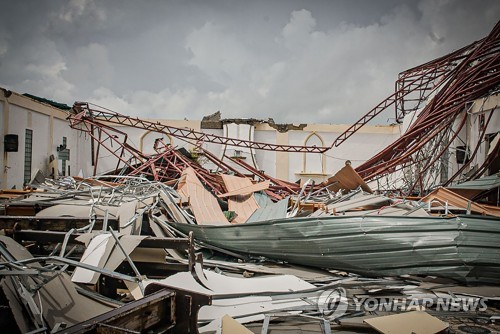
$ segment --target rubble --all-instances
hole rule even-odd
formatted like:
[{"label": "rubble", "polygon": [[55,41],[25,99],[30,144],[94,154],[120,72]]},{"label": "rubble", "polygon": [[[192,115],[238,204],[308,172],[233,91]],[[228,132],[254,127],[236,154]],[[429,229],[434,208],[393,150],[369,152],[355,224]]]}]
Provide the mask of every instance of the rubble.
[{"label": "rubble", "polygon": [[[350,311],[356,301],[365,296],[398,299],[388,315],[412,302],[420,306],[429,300],[456,300],[458,295],[468,298],[476,291],[488,307],[498,296],[483,297],[481,289],[459,290],[462,284],[498,284],[498,218],[452,214],[456,207],[450,203],[446,217],[436,217],[427,203],[398,199],[364,192],[360,184],[351,185],[354,190],[341,188],[336,192],[330,191],[328,182],[315,187],[312,183],[303,185],[297,195],[272,203],[265,193],[270,181],[255,184],[222,175],[228,193],[217,196],[226,199],[244,197],[242,203],[252,197],[253,212],[248,216],[248,205],[225,208],[246,220],[231,223],[224,214],[216,196],[207,191],[199,182],[193,169],[185,169],[186,180],[177,183],[177,190],[158,182],[131,176],[109,176],[78,180],[70,178],[40,185],[43,190],[5,206],[44,203],[44,207],[31,220],[38,220],[39,227],[50,227],[50,221],[64,221],[58,231],[34,230],[32,225],[6,226],[12,237],[38,257],[33,259],[22,246],[25,257],[13,258],[3,251],[0,275],[6,280],[16,277],[35,277],[52,273],[59,283],[77,291],[92,291],[91,298],[114,300],[113,310],[94,308],[95,313],[79,313],[80,317],[69,320],[71,312],[58,304],[42,304],[41,308],[46,311],[52,308],[65,309],[58,319],[52,314],[36,320],[40,303],[31,306],[32,320],[20,317],[22,305],[38,296],[35,281],[26,287],[30,293],[18,294],[19,287],[2,285],[19,328],[25,332],[36,328],[56,331],[81,332],[101,327],[143,328],[125,315],[145,307],[141,301],[147,298],[163,310],[178,302],[177,293],[197,298],[212,306],[200,310],[196,322],[191,315],[177,332],[196,327],[200,332],[217,331],[226,315],[243,324],[261,321],[268,333],[277,319],[291,324],[296,317],[307,319],[307,323],[325,333],[334,328],[349,328],[350,319],[374,312]],[[330,316],[329,306],[321,305],[323,297],[341,286],[345,291],[345,303],[349,304],[340,318]],[[163,316],[151,328],[177,328],[177,318]],[[430,287],[423,279],[427,276],[453,279]],[[207,210],[219,212],[218,225],[209,224]],[[449,312],[444,316],[433,304],[427,311],[446,322]],[[12,222],[14,216],[4,216],[1,221]],[[80,227],[73,227],[70,222],[88,223]],[[3,237],[0,244],[16,244]],[[205,260],[201,260],[194,252],[203,252]],[[287,284],[287,280],[299,282],[297,286]],[[161,294],[147,294],[153,288]],[[297,263],[306,267],[286,267]],[[315,274],[311,266],[321,268]],[[200,196],[213,199],[200,201]],[[132,301],[122,306],[124,300]]]},{"label": "rubble", "polygon": [[[330,147],[280,145],[223,137],[125,116],[78,101],[67,115],[73,127],[92,137],[98,147],[116,158],[116,168],[107,174],[90,177],[62,177],[44,180],[38,172],[30,190],[2,192],[0,251],[0,322],[8,332],[55,333],[121,332],[174,333],[218,332],[223,333],[277,333],[295,329],[307,332],[342,332],[419,333],[497,331],[500,272],[498,174],[480,178],[498,157],[498,135],[494,138],[482,164],[467,171],[468,161],[450,178],[434,168],[466,122],[458,117],[471,99],[488,98],[498,84],[498,44],[500,29],[498,25],[488,37],[453,53],[403,73],[398,83],[402,88],[335,140],[334,148],[382,110],[397,102],[398,118],[416,110],[432,92],[423,84],[436,81],[434,99],[423,108],[407,132],[389,147],[355,169],[349,163],[324,182],[291,182],[274,177],[237,157],[218,157],[201,147],[200,142],[283,152],[324,153]],[[194,144],[195,150],[179,149],[158,139],[154,142],[154,154],[145,154],[127,142],[127,135],[114,124],[167,134]],[[478,137],[480,143],[496,108],[484,113],[483,103]],[[393,180],[389,189],[380,184],[381,179],[402,171],[403,182]],[[403,95],[422,92],[416,107],[409,109]],[[216,128],[223,122],[218,113],[204,119],[206,127]],[[207,170],[199,161],[203,155],[217,170]],[[277,125],[268,123],[284,132],[304,126]],[[470,152],[469,160],[478,153],[479,142]],[[96,173],[99,155],[92,156]]]}]

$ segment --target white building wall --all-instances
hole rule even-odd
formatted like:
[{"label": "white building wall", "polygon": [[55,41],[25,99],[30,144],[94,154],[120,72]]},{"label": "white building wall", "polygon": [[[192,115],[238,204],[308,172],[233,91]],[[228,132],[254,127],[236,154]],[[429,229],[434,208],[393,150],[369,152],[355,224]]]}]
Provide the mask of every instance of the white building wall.
[{"label": "white building wall", "polygon": [[[70,159],[67,163],[72,175],[92,176],[93,172],[91,153],[91,139],[89,135],[70,128],[61,111],[19,95],[13,100],[9,99],[8,133],[15,133],[19,135],[19,152],[8,154],[7,165],[8,173],[7,182],[1,188],[22,187],[24,175],[24,140],[26,127],[33,130],[33,158],[32,171],[39,169],[46,175],[50,175],[49,158],[52,153],[57,158],[57,147],[62,144],[63,137],[67,137],[67,147],[70,151]],[[322,166],[315,166],[319,163],[309,163],[304,170],[304,153],[288,153],[269,151],[255,151],[253,158],[247,148],[241,150],[245,158],[245,162],[273,177],[294,181],[319,176],[323,178],[330,176],[344,166],[346,160],[351,160],[354,167],[373,155],[377,151],[383,148],[396,138],[398,133],[391,127],[365,127],[344,143],[341,147],[328,151],[323,157]],[[230,125],[225,129],[203,129],[205,133],[220,135],[226,134],[231,137],[267,143],[306,146],[306,138],[314,132],[322,139],[325,146],[329,146],[333,141],[348,126],[330,125],[308,125],[304,131],[294,130],[282,133],[266,124],[258,124],[255,128],[248,124]],[[190,151],[193,146],[179,139],[130,127],[114,126],[119,130],[128,134],[127,143],[132,146],[146,153],[153,153],[153,143],[156,138],[163,137],[166,143],[170,142],[177,148],[184,147]],[[97,174],[108,172],[116,167],[117,159],[113,154],[101,147],[99,154]],[[208,143],[202,143],[203,147],[221,159],[223,154],[234,155],[234,148]],[[159,120],[164,124],[201,131],[199,121]],[[121,134],[117,136],[120,142],[124,138]],[[112,148],[119,149],[115,142]],[[63,166],[59,160],[59,169]],[[93,148],[97,150],[97,142]],[[117,150],[116,155],[121,153]]]},{"label": "white building wall", "polygon": [[[399,126],[365,126],[338,147],[334,147],[323,154],[324,164],[324,169],[320,172],[317,171],[318,158],[312,158],[302,153],[294,153],[289,155],[290,165],[288,176],[290,181],[294,181],[300,179],[304,180],[311,178],[317,181],[321,181],[335,173],[345,165],[346,161],[350,161],[353,167],[355,168],[386,147],[400,136]],[[289,131],[289,138],[290,145],[306,145],[306,139],[313,132],[318,136],[323,139],[323,144],[327,147],[331,145],[334,141],[348,126],[309,125],[302,131]],[[307,164],[304,164],[304,159],[308,159]],[[327,131],[329,127],[331,131]],[[312,144],[317,143],[317,140]]]},{"label": "white building wall", "polygon": [[[114,126],[119,132],[109,132],[113,139],[109,139],[107,134],[103,132],[101,139],[104,145],[100,145],[96,139],[94,142],[94,153],[99,155],[93,160],[97,165],[96,174],[98,175],[111,172],[116,169],[120,156],[127,161],[133,156],[126,151],[122,152],[119,144],[125,142],[132,147],[139,149],[142,134],[147,134],[145,130],[130,127],[118,126]],[[97,129],[94,134],[98,139],[99,137]],[[121,132],[126,133],[126,137],[120,133]],[[124,166],[120,163],[120,167]]]},{"label": "white building wall", "polygon": [[[2,132],[2,158],[0,162],[2,170],[2,177],[0,181],[0,189],[22,188],[25,182],[24,178],[25,166],[25,141],[26,129],[32,130],[32,138],[31,177],[39,170],[46,176],[50,176],[49,159],[50,155],[58,156],[57,147],[63,143],[62,138],[67,137],[66,147],[70,150],[70,159],[66,164],[71,170],[71,175],[77,175],[80,169],[85,175],[90,175],[90,140],[71,127],[66,119],[67,114],[61,110],[39,102],[13,92],[7,96],[1,91],[0,96],[0,105],[2,109],[2,114],[0,118],[2,122],[0,128]],[[4,152],[3,138],[7,134],[18,134],[18,152]],[[59,172],[63,164],[59,161]]]},{"label": "white building wall", "polygon": [[25,130],[27,127],[27,111],[10,104],[9,109],[8,134],[14,134],[18,135],[18,152],[10,152],[6,153],[7,157],[5,164],[4,171],[7,176],[6,185],[1,185],[7,189],[15,187],[18,189],[22,188],[24,181],[24,174],[25,134]]},{"label": "white building wall", "polygon": [[[217,144],[205,142],[204,143],[200,143],[201,147],[205,150],[209,151],[210,152],[216,157],[220,159],[223,159],[223,146]],[[216,172],[218,167],[207,159],[201,159],[201,161],[199,161],[203,163],[204,168]],[[224,135],[223,134],[223,129],[204,129],[203,132],[209,134],[220,136]]]},{"label": "white building wall", "polygon": [[49,157],[51,153],[52,145],[50,138],[54,134],[49,132],[51,127],[47,126],[50,122],[50,117],[46,115],[24,110],[27,118],[25,129],[32,129],[32,157],[31,172],[33,176],[38,169],[47,176],[50,175],[49,168]]}]

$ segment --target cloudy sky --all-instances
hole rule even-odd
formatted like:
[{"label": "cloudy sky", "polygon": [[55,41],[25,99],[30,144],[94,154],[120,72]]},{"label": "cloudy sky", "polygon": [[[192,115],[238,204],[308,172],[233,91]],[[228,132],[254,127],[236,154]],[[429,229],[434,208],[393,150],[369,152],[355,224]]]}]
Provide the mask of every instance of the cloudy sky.
[{"label": "cloudy sky", "polygon": [[250,117],[265,119],[272,117],[276,122],[327,123],[351,123],[392,93],[397,73],[447,53],[487,35],[500,17],[500,1],[365,0],[198,0],[114,1],[108,0],[26,0],[20,1],[0,0],[0,86],[22,93],[29,93],[72,105],[76,101],[88,101],[125,114],[168,119],[199,119],[220,109],[223,118]]}]

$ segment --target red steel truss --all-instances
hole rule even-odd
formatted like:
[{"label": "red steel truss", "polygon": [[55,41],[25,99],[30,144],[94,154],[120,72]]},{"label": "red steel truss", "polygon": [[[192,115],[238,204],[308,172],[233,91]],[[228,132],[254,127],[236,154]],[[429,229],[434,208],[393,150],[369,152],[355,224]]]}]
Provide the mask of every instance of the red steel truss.
[{"label": "red steel truss", "polygon": [[73,107],[72,113],[69,117],[72,128],[82,122],[92,123],[93,122],[102,122],[106,124],[112,124],[133,127],[170,135],[171,136],[195,142],[202,142],[241,147],[246,147],[259,150],[265,150],[287,152],[323,153],[329,149],[328,147],[308,146],[281,145],[257,142],[208,134],[190,129],[180,128],[132,117],[126,116],[110,110],[84,102],[76,102]]},{"label": "red steel truss", "polygon": [[[410,89],[412,93],[420,94],[413,108],[407,108],[407,103],[400,101],[397,105],[396,111],[398,119],[402,119],[406,112],[417,109],[424,101],[429,90],[434,90],[435,95],[423,108],[407,131],[396,141],[357,168],[356,171],[367,180],[376,180],[386,175],[399,171],[411,176],[406,182],[402,192],[423,194],[425,190],[439,183],[431,176],[436,174],[436,162],[443,157],[451,143],[465,123],[465,119],[460,122],[458,118],[466,109],[466,104],[474,100],[487,96],[499,88],[500,80],[500,22],[486,38],[439,59],[402,73],[396,85],[404,85]],[[437,64],[437,68],[443,69],[438,85],[439,89],[429,88],[428,83],[415,88],[405,82],[416,83],[414,77],[419,77],[418,73],[426,71]],[[483,119],[478,144],[473,150],[471,157],[457,173],[441,183],[448,184],[456,180],[476,155],[481,141],[484,137],[492,112],[487,119]],[[401,89],[396,92],[399,97],[409,93]],[[485,170],[482,165],[480,169]]]},{"label": "red steel truss", "polygon": [[[152,180],[162,182],[174,182],[179,179],[183,171],[189,167],[193,168],[197,176],[204,185],[215,194],[221,194],[227,192],[220,176],[206,170],[191,157],[185,155],[161,139],[157,139],[154,144],[155,154],[145,154],[134,148],[127,142],[128,138],[127,134],[95,118],[80,118],[77,112],[76,116],[70,117],[70,123],[72,127],[86,133],[93,139],[93,148],[94,176],[97,172],[97,167],[99,163],[99,154],[102,149],[111,154],[117,161],[113,174],[132,176],[145,176]],[[270,180],[274,183],[266,193],[274,199],[279,200],[291,194],[297,193],[300,189],[298,185],[272,178],[258,171],[243,162],[231,159],[235,163],[250,172],[252,179],[256,177],[262,180]],[[221,173],[230,173],[242,177],[248,177],[233,167],[222,161],[210,152],[198,146],[195,151],[188,154],[200,154],[214,164]]]},{"label": "red steel truss", "polygon": [[467,54],[484,40],[481,40],[450,54],[404,72],[400,73],[396,85],[395,92],[376,106],[357,121],[335,139],[330,148],[338,147],[361,128],[381,113],[393,105],[395,106],[396,114],[396,121],[401,123],[405,115],[409,112],[417,110],[432,92],[435,91],[444,84],[458,63],[465,58]]},{"label": "red steel truss", "polygon": [[70,118],[70,122],[71,126],[79,130],[88,134],[92,139],[94,148],[93,151],[94,175],[96,175],[97,169],[99,162],[100,150],[104,149],[116,158],[117,163],[114,171],[120,175],[142,175],[156,181],[163,182],[174,182],[179,179],[183,170],[191,166],[195,171],[198,177],[210,190],[216,194],[221,194],[227,191],[221,181],[219,176],[209,173],[193,160],[185,156],[173,147],[164,143],[162,140],[156,140],[154,147],[156,154],[145,154],[134,148],[127,142],[128,138],[127,134],[107,124],[91,119],[80,120],[76,122]]}]

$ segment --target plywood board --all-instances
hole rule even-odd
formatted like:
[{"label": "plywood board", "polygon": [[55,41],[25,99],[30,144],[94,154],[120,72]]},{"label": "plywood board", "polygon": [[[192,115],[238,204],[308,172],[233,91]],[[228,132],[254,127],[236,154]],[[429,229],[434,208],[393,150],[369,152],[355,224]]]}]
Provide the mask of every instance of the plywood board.
[{"label": "plywood board", "polygon": [[363,320],[366,323],[379,332],[386,334],[431,334],[438,333],[448,328],[448,324],[425,312],[417,311],[409,312],[374,318]]},{"label": "plywood board", "polygon": [[191,209],[196,219],[196,223],[199,225],[225,225],[229,223],[222,211],[215,196],[210,193],[201,183],[195,173],[193,168],[189,167],[183,171],[179,184],[178,192],[184,197],[189,199]]},{"label": "plywood board", "polygon": [[[127,259],[124,253],[117,244],[115,245],[104,267],[106,269],[113,271],[124,261]],[[146,236],[126,235],[122,235],[119,239],[121,245],[126,254],[128,255],[139,245],[142,240],[146,238]]]},{"label": "plywood board", "polygon": [[165,257],[167,254],[164,249],[154,248],[145,248],[139,247],[141,248],[135,248],[133,252],[130,255],[133,262],[157,263],[165,263]]},{"label": "plywood board", "polygon": [[227,314],[222,317],[221,322],[221,329],[220,333],[223,334],[252,334],[253,332],[248,329],[235,320]]},{"label": "plywood board", "polygon": [[[242,223],[246,222],[251,215],[259,208],[259,206],[255,198],[251,192],[246,194],[234,195],[228,198],[228,206],[230,211],[234,211],[237,215],[231,223]],[[241,192],[241,189],[250,189],[253,185],[250,179],[230,175],[222,174],[222,178],[226,187],[230,193],[236,193]]]},{"label": "plywood board", "polygon": [[144,295],[141,289],[139,284],[135,282],[132,282],[124,280],[125,281],[123,281],[130,293],[135,300],[138,300],[144,297]]},{"label": "plywood board", "polygon": [[138,202],[134,200],[129,202],[122,203],[117,213],[119,218],[120,232],[123,234],[133,234],[135,222],[127,225],[134,216],[136,212],[137,204]]},{"label": "plywood board", "polygon": [[[40,211],[35,215],[38,217],[88,217],[90,218],[92,214],[91,210],[91,206],[87,205],[61,204],[58,204],[46,208]],[[119,207],[105,206],[95,206],[94,209],[95,214],[99,217],[104,217],[106,209],[110,217],[115,218]]]},{"label": "plywood board", "polygon": [[[269,277],[241,278],[230,277],[204,270],[205,279],[203,279],[203,286],[188,272],[181,272],[160,280],[145,280],[145,285],[153,283],[197,292],[214,296],[222,296],[218,298],[214,298],[211,306],[206,306],[201,309],[198,315],[200,321],[215,321],[199,329],[200,332],[215,331],[219,327],[220,319],[227,314],[238,320],[239,323],[244,323],[263,319],[266,312],[303,307],[311,304],[301,299],[300,291],[313,289],[314,285],[291,275],[281,275]],[[262,292],[283,292],[288,293],[299,292],[296,297],[292,296],[288,299],[279,299],[275,300],[270,296],[263,295],[259,296],[252,296],[252,294]],[[242,295],[235,298],[221,297],[230,294]]]}]

